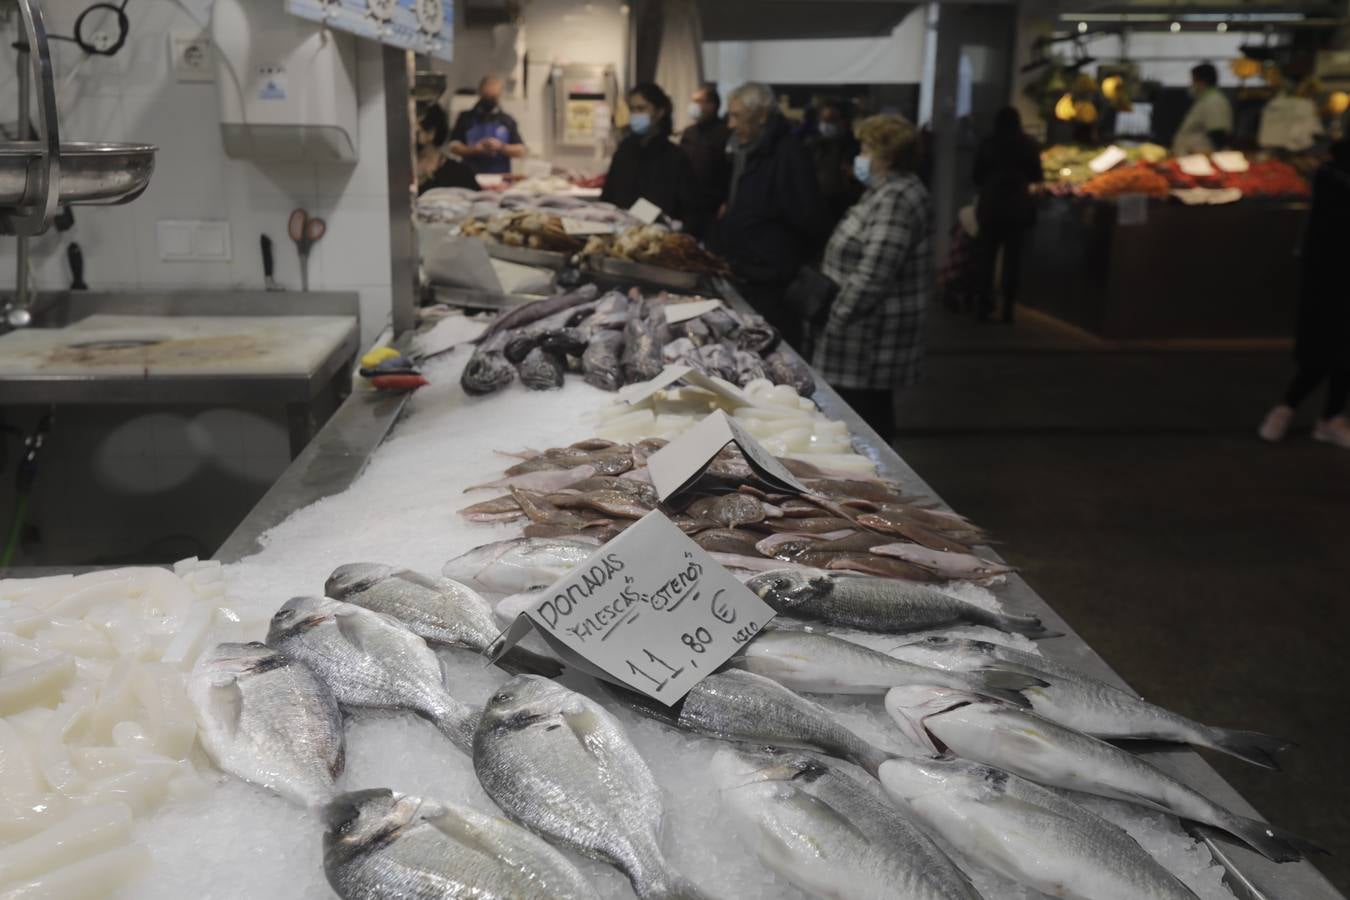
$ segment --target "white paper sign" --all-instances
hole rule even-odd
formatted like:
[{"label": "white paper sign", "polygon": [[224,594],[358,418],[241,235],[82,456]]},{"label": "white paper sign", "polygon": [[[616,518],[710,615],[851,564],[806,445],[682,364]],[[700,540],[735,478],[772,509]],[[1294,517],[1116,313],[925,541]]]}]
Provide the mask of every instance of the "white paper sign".
[{"label": "white paper sign", "polygon": [[788,470],[733,419],[720,410],[712,413],[648,458],[648,472],[661,500],[665,500],[693,483],[728,443],[735,442],[758,477],[776,488],[805,493],[810,493]]},{"label": "white paper sign", "polygon": [[1126,159],[1126,153],[1120,147],[1112,145],[1092,159],[1087,165],[1094,173],[1101,174],[1113,168]]},{"label": "white paper sign", "polygon": [[1205,177],[1215,175],[1215,170],[1206,154],[1192,154],[1177,158],[1178,167],[1183,173],[1193,177]]},{"label": "white paper sign", "polygon": [[662,307],[667,324],[676,324],[705,314],[723,306],[721,299],[710,299],[698,301],[666,304]]},{"label": "white paper sign", "polygon": [[534,628],[565,663],[649,696],[671,706],[704,677],[716,670],[772,618],[775,612],[657,510],[632,525],[544,592],[536,606],[519,617],[491,649],[496,659]]},{"label": "white paper sign", "polygon": [[564,232],[569,235],[580,236],[606,234],[611,234],[615,232],[615,227],[609,223],[574,218],[563,216],[561,220]]},{"label": "white paper sign", "polygon": [[630,405],[638,404],[660,391],[680,380],[694,370],[690,367],[683,365],[670,365],[665,367],[659,375],[647,381],[626,386],[619,391],[619,398],[624,402]]},{"label": "white paper sign", "polygon": [[662,213],[662,210],[653,203],[644,198],[640,198],[630,207],[629,211],[633,216],[644,223],[649,225],[655,223]]},{"label": "white paper sign", "polygon": [[1210,155],[1215,167],[1226,173],[1239,173],[1248,171],[1250,167],[1247,159],[1241,151],[1218,151]]}]

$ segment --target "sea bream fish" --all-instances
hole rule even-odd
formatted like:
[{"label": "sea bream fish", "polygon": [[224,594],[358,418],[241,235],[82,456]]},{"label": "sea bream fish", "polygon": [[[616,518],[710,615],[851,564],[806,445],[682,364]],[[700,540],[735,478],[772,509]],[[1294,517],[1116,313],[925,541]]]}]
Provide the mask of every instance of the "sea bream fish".
[{"label": "sea bream fish", "polygon": [[1224,830],[1278,863],[1302,859],[1301,849],[1314,849],[1307,841],[1267,823],[1236,815],[1128,751],[1023,710],[947,688],[909,686],[892,689],[885,698],[886,709],[909,738],[939,756],[948,751],[966,759],[1003,769],[1042,784],[1131,802]]},{"label": "sea bream fish", "polygon": [[811,750],[849,761],[874,774],[883,760],[892,757],[892,753],[870,743],[837,721],[826,708],[802,697],[772,679],[747,671],[733,668],[711,674],[697,683],[682,700],[670,707],[628,689],[608,684],[602,685],[611,695],[634,711],[681,730],[725,740],[778,747]]},{"label": "sea bream fish", "polygon": [[596,546],[590,543],[554,538],[519,538],[488,544],[471,550],[447,562],[442,569],[444,576],[488,593],[511,594],[538,591],[551,585],[597,551]]},{"label": "sea bream fish", "polygon": [[500,687],[488,703],[474,740],[474,766],[482,787],[509,817],[556,844],[614,865],[626,874],[641,900],[702,900],[704,893],[668,865],[659,840],[664,812],[661,790],[647,765],[613,716],[587,697],[546,679],[522,674]]},{"label": "sea bream fish", "polygon": [[1011,879],[1050,896],[1091,900],[1195,900],[1196,895],[1162,866],[1122,829],[1059,794],[1012,774],[983,765],[955,759],[895,759],[881,764],[880,784],[900,808],[970,858]]},{"label": "sea bream fish", "polygon": [[461,898],[477,900],[594,900],[597,892],[563,854],[528,831],[504,819],[461,806],[427,800],[381,788],[341,794],[325,809],[324,868],[328,882],[341,900],[394,900],[398,898]]},{"label": "sea bream fish", "polygon": [[753,752],[726,748],[715,753],[712,768],[725,806],[730,809],[744,839],[768,867],[812,895],[843,900],[980,900],[967,878],[941,849],[891,803],[875,780],[841,763],[805,754]]},{"label": "sea bream fish", "polygon": [[1022,691],[1036,713],[1062,725],[1108,740],[1140,739],[1169,741],[1209,748],[1266,768],[1279,769],[1273,754],[1290,746],[1286,741],[1256,732],[1227,729],[1205,725],[1143,700],[1134,694],[1037,655],[988,642],[935,635],[910,643],[900,643],[886,649],[887,656],[949,672],[972,672],[999,665],[1011,666],[1040,678],[1045,683]]},{"label": "sea bream fish", "polygon": [[224,771],[308,806],[327,801],[335,792],[334,781],[344,768],[345,752],[343,724],[337,702],[327,686],[304,664],[260,643],[221,643],[200,658],[188,679],[188,694],[194,705],[201,744],[214,763]]},{"label": "sea bream fish", "polygon": [[371,708],[408,711],[430,721],[461,750],[469,751],[479,712],[451,696],[444,686],[445,677],[441,662],[424,640],[398,621],[355,605],[327,598],[297,597],[285,603],[270,621],[267,644],[308,665],[329,688],[341,707],[349,709]]},{"label": "sea bream fish", "polygon": [[[500,633],[490,604],[471,588],[447,578],[436,578],[403,568],[373,563],[354,563],[337,567],[325,584],[325,595],[395,618],[431,644],[465,649],[480,654],[488,650]],[[553,660],[513,646],[497,663],[514,674],[524,671],[551,677],[561,674],[561,666]]]},{"label": "sea bream fish", "polygon": [[770,678],[793,690],[815,693],[884,695],[892,686],[922,684],[946,686],[994,697],[1025,706],[1029,704],[1018,691],[1044,686],[1047,682],[1016,667],[1002,668],[996,663],[955,672],[907,662],[830,635],[786,628],[770,627],[753,638],[729,661],[730,665]]},{"label": "sea bream fish", "polygon": [[857,575],[810,572],[799,569],[784,569],[763,573],[747,582],[747,586],[778,612],[838,626],[890,633],[928,630],[964,624],[983,625],[1003,631],[1033,636],[1046,635],[1038,617],[1015,615],[988,610],[926,586],[884,578]]}]

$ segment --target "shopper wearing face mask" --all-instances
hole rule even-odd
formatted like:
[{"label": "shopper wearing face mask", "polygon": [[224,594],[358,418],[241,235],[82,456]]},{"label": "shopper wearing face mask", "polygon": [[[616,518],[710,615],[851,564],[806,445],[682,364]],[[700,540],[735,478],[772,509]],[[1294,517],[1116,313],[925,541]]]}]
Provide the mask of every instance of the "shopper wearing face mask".
[{"label": "shopper wearing face mask", "polygon": [[504,87],[502,79],[488,75],[481,80],[478,88],[479,99],[474,107],[461,113],[457,118],[451,134],[450,151],[461,159],[475,174],[505,174],[511,172],[511,159],[526,156],[526,149],[522,141],[514,118],[501,108],[500,102]]},{"label": "shopper wearing face mask", "polygon": [[693,179],[692,206],[686,224],[686,230],[700,238],[707,233],[727,195],[730,167],[726,149],[731,133],[726,123],[719,115],[721,101],[715,84],[707,82],[693,93],[688,110],[688,116],[691,122],[681,135],[680,148],[690,161]]},{"label": "shopper wearing face mask", "polygon": [[826,248],[821,272],[839,286],[816,344],[812,362],[820,373],[886,441],[894,437],[893,391],[919,379],[923,355],[923,329],[932,278],[929,196],[914,170],[917,160],[917,132],[913,124],[899,115],[877,115],[864,119],[855,130],[862,147],[854,162],[854,173],[866,190],[832,233]]},{"label": "shopper wearing face mask", "polygon": [[828,227],[832,229],[861,194],[861,187],[852,174],[853,161],[858,152],[859,145],[853,134],[849,117],[842,102],[829,100],[819,106],[817,132],[806,139],[806,145],[814,164],[822,201],[825,206]]},{"label": "shopper wearing face mask", "polygon": [[689,160],[671,140],[672,103],[668,95],[654,83],[642,83],[633,87],[627,97],[630,118],[628,132],[614,153],[600,199],[626,209],[640,199],[645,199],[659,207],[669,218],[683,222],[690,210],[693,175]]}]

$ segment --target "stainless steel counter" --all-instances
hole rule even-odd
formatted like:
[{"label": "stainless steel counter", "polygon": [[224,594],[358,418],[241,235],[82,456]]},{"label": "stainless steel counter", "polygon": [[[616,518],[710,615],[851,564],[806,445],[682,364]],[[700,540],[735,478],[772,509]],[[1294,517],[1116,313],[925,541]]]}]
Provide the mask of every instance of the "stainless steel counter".
[{"label": "stainless steel counter", "polygon": [[[351,397],[216,554],[216,558],[230,563],[256,550],[258,536],[294,511],[322,497],[340,492],[353,480],[394,424],[404,402],[401,397],[374,397],[360,393]],[[1196,827],[1192,832],[1206,843],[1227,872],[1227,880],[1238,900],[1332,900],[1343,897],[1310,863],[1275,864],[1211,829]],[[1062,631],[1063,636],[1039,642],[1044,655],[1112,684],[1127,685],[1021,577],[1013,575],[997,595],[1013,609],[1038,615],[1051,630]],[[908,493],[938,495],[818,376],[815,400],[825,413],[846,423],[854,438],[855,447],[874,461],[880,474],[899,482]],[[1259,817],[1259,813],[1193,750],[1161,745],[1147,749],[1148,760],[1236,813]],[[729,284],[718,281],[715,293],[737,308],[749,308]],[[558,435],[560,444],[576,439],[576,435]],[[982,555],[998,557],[992,549],[981,548]]]}]

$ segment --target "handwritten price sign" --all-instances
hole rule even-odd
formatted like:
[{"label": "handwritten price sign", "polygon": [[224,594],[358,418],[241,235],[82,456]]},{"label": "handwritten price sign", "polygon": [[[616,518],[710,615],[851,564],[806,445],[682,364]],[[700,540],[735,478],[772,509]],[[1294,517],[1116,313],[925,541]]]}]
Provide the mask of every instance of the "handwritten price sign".
[{"label": "handwritten price sign", "polygon": [[772,619],[773,611],[656,510],[633,525],[545,592],[535,608],[518,618],[493,650],[498,657],[534,627],[566,663],[638,691],[671,706],[701,679],[721,665]]}]

